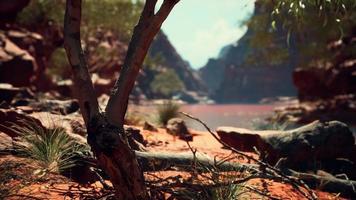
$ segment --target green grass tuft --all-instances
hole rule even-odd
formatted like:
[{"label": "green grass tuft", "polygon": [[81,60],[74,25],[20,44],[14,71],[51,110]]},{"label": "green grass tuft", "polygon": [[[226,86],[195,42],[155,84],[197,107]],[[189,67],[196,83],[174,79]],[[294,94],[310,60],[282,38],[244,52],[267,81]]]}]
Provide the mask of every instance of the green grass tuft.
[{"label": "green grass tuft", "polygon": [[19,138],[17,142],[14,147],[16,152],[23,156],[28,157],[38,162],[41,167],[36,173],[43,174],[47,172],[52,172],[59,173],[74,166],[81,155],[82,155],[89,150],[87,146],[79,144],[72,138],[67,134],[64,128],[56,126],[54,126],[51,128],[45,128],[33,122],[23,122],[24,125],[20,126],[20,125],[13,124],[12,128],[19,134]]},{"label": "green grass tuft", "polygon": [[179,115],[180,105],[177,104],[171,101],[167,101],[161,105],[159,105],[157,109],[158,113],[158,123],[165,126],[169,120],[173,118],[178,116]]}]

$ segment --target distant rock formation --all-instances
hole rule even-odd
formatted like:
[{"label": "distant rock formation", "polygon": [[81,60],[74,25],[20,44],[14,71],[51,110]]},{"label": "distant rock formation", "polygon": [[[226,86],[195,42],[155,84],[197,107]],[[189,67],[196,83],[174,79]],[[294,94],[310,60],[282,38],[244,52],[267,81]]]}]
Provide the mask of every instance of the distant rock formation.
[{"label": "distant rock formation", "polygon": [[190,91],[202,92],[202,93],[206,92],[206,87],[199,75],[197,71],[193,70],[188,62],[183,60],[169,40],[167,36],[161,30],[157,35],[152,44],[150,48],[150,55],[152,56],[161,55],[164,59],[164,64],[168,67],[172,69],[177,73],[179,77],[184,83],[187,90]]},{"label": "distant rock formation", "polygon": [[[292,96],[296,95],[291,76],[295,66],[295,62],[296,58],[276,64],[270,64],[256,59],[262,51],[268,51],[268,48],[262,47],[251,45],[251,39],[256,32],[250,26],[244,36],[234,44],[223,47],[217,59],[210,59],[206,65],[200,69],[200,74],[202,78],[207,85],[210,93],[214,100],[221,103],[250,102],[252,103],[259,102],[262,98],[280,96]],[[270,12],[267,4],[260,4],[258,0],[255,5],[255,10],[253,16],[257,16]],[[274,45],[286,50],[294,57],[293,46],[288,46],[286,40],[274,41]],[[278,32],[277,35],[285,36],[286,32]],[[250,55],[254,55],[255,60],[250,61]],[[268,32],[270,27],[266,26],[264,31]]]}]

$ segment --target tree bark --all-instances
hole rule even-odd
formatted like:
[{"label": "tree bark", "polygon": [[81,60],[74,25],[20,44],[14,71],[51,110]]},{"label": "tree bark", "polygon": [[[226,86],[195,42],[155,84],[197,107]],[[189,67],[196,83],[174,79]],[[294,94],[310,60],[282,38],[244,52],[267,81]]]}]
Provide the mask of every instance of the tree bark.
[{"label": "tree bark", "polygon": [[81,111],[87,128],[88,136],[88,142],[97,159],[99,164],[109,176],[114,188],[118,199],[132,200],[147,199],[148,195],[146,188],[142,171],[137,161],[136,156],[129,144],[123,126],[129,96],[149,47],[154,37],[160,29],[162,24],[174,6],[180,0],[165,0],[156,14],[154,13],[157,0],[146,0],[146,2],[139,21],[134,30],[120,76],[114,87],[106,109],[106,113],[100,113],[98,104],[88,69],[86,60],[80,43],[81,0],[67,0],[64,24],[64,44],[69,61],[72,67],[73,77],[75,92],[79,101]]},{"label": "tree bark", "polygon": [[99,108],[97,99],[95,94],[90,75],[88,71],[87,63],[81,46],[80,35],[81,9],[81,0],[68,0],[66,4],[66,10],[64,22],[64,45],[67,55],[70,64],[72,68],[72,77],[74,84],[75,95],[79,102],[82,115],[86,125],[88,125],[89,121],[93,118],[99,114]]},{"label": "tree bark", "polygon": [[157,0],[147,0],[145,6],[138,23],[135,27],[128,49],[121,72],[120,76],[115,85],[106,108],[106,112],[109,122],[117,126],[122,126],[124,119],[128,103],[129,95],[135,83],[135,81],[141,67],[150,45],[156,35],[160,29],[161,25],[175,5],[180,0],[165,0],[156,14],[154,13]]}]

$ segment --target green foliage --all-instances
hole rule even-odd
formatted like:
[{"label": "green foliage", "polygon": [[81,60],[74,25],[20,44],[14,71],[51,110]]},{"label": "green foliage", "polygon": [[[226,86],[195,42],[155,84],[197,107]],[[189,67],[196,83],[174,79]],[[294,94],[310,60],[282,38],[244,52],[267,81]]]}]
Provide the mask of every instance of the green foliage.
[{"label": "green foliage", "polygon": [[19,134],[19,142],[15,144],[15,149],[20,155],[31,158],[38,162],[42,168],[35,173],[44,174],[48,172],[62,172],[66,169],[73,167],[76,163],[79,155],[83,155],[84,152],[88,152],[89,150],[87,146],[78,144],[77,142],[66,133],[64,128],[53,126],[53,128],[48,129],[38,125],[34,122],[23,121],[23,125],[18,125],[14,124],[12,128]]},{"label": "green foliage", "polygon": [[145,58],[143,65],[145,67],[149,69],[150,70],[158,70],[159,67],[163,65],[164,65],[165,61],[164,56],[163,58],[162,54],[159,53],[154,56],[152,56],[148,54]]},{"label": "green foliage", "polygon": [[250,46],[258,50],[249,52],[248,61],[264,62],[271,65],[283,63],[288,60],[293,60],[293,56],[298,56],[298,64],[304,66],[312,60],[321,60],[326,62],[333,58],[327,48],[328,42],[337,40],[350,34],[354,25],[355,27],[356,15],[354,11],[356,8],[356,1],[352,0],[287,0],[279,1],[259,0],[257,3],[260,12],[252,17],[247,23],[252,34],[252,38],[249,38]]},{"label": "green foliage", "polygon": [[[99,28],[112,31],[119,36],[122,40],[127,41],[131,38],[134,25],[137,23],[143,5],[142,1],[122,0],[87,0],[83,1],[82,10],[82,23],[81,31],[83,39],[90,36],[94,36],[97,29]],[[34,25],[48,21],[51,21],[62,26],[64,18],[65,6],[65,1],[61,0],[32,0],[29,6],[26,7],[18,16],[17,21],[28,26]]]},{"label": "green foliage", "polygon": [[[315,19],[309,17],[313,16],[316,17],[318,22],[322,26],[326,26],[330,23],[333,27],[338,23],[340,27],[344,23],[350,23],[354,16],[354,12],[356,8],[356,1],[352,0],[285,0],[281,1],[277,1],[274,5],[273,10],[271,14],[273,18],[282,21],[284,27],[299,29],[310,28],[315,28],[309,26],[309,22]],[[276,22],[273,20],[272,25]]]},{"label": "green foliage", "polygon": [[154,93],[160,94],[164,97],[170,97],[176,92],[180,91],[185,88],[184,87],[184,83],[182,81],[175,72],[174,70],[168,69],[157,75],[154,78],[150,85],[150,87]]},{"label": "green foliage", "polygon": [[101,1],[93,0],[84,1],[83,8],[83,22],[85,25],[82,32],[84,34],[95,32],[97,28],[100,28],[108,30],[112,30],[115,34],[119,34],[120,38],[125,41],[129,40],[132,34],[133,29],[139,18],[143,4],[141,1],[123,0],[99,0]]},{"label": "green foliage", "polygon": [[163,125],[166,125],[169,119],[171,119],[178,116],[179,114],[180,105],[177,104],[172,101],[167,101],[160,105],[159,105],[157,109],[158,113],[158,122]]},{"label": "green foliage", "polygon": [[61,0],[32,0],[29,5],[22,10],[18,15],[17,17],[17,21],[21,23],[29,26],[44,22],[48,20],[53,21],[59,24],[63,24],[65,8],[65,2]]},{"label": "green foliage", "polygon": [[67,59],[66,53],[64,49],[65,48],[57,48],[52,54],[50,58],[49,63],[50,67],[46,68],[46,74],[58,81],[61,80],[68,78],[71,76],[71,71],[69,63]]}]

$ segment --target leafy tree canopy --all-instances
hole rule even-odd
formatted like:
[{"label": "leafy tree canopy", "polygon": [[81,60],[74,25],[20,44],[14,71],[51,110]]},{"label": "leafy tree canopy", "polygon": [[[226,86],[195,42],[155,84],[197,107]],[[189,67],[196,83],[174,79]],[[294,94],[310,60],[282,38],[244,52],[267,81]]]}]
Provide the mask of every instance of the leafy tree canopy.
[{"label": "leafy tree canopy", "polygon": [[327,48],[328,43],[348,36],[351,34],[356,25],[356,0],[258,0],[256,6],[259,11],[251,19],[246,22],[252,33],[249,39],[249,46],[255,49],[260,49],[249,53],[247,60],[249,62],[266,62],[272,64],[279,64],[284,62],[294,56],[298,55],[299,66],[308,63],[312,60],[321,60],[327,62],[332,58],[330,52]]}]

